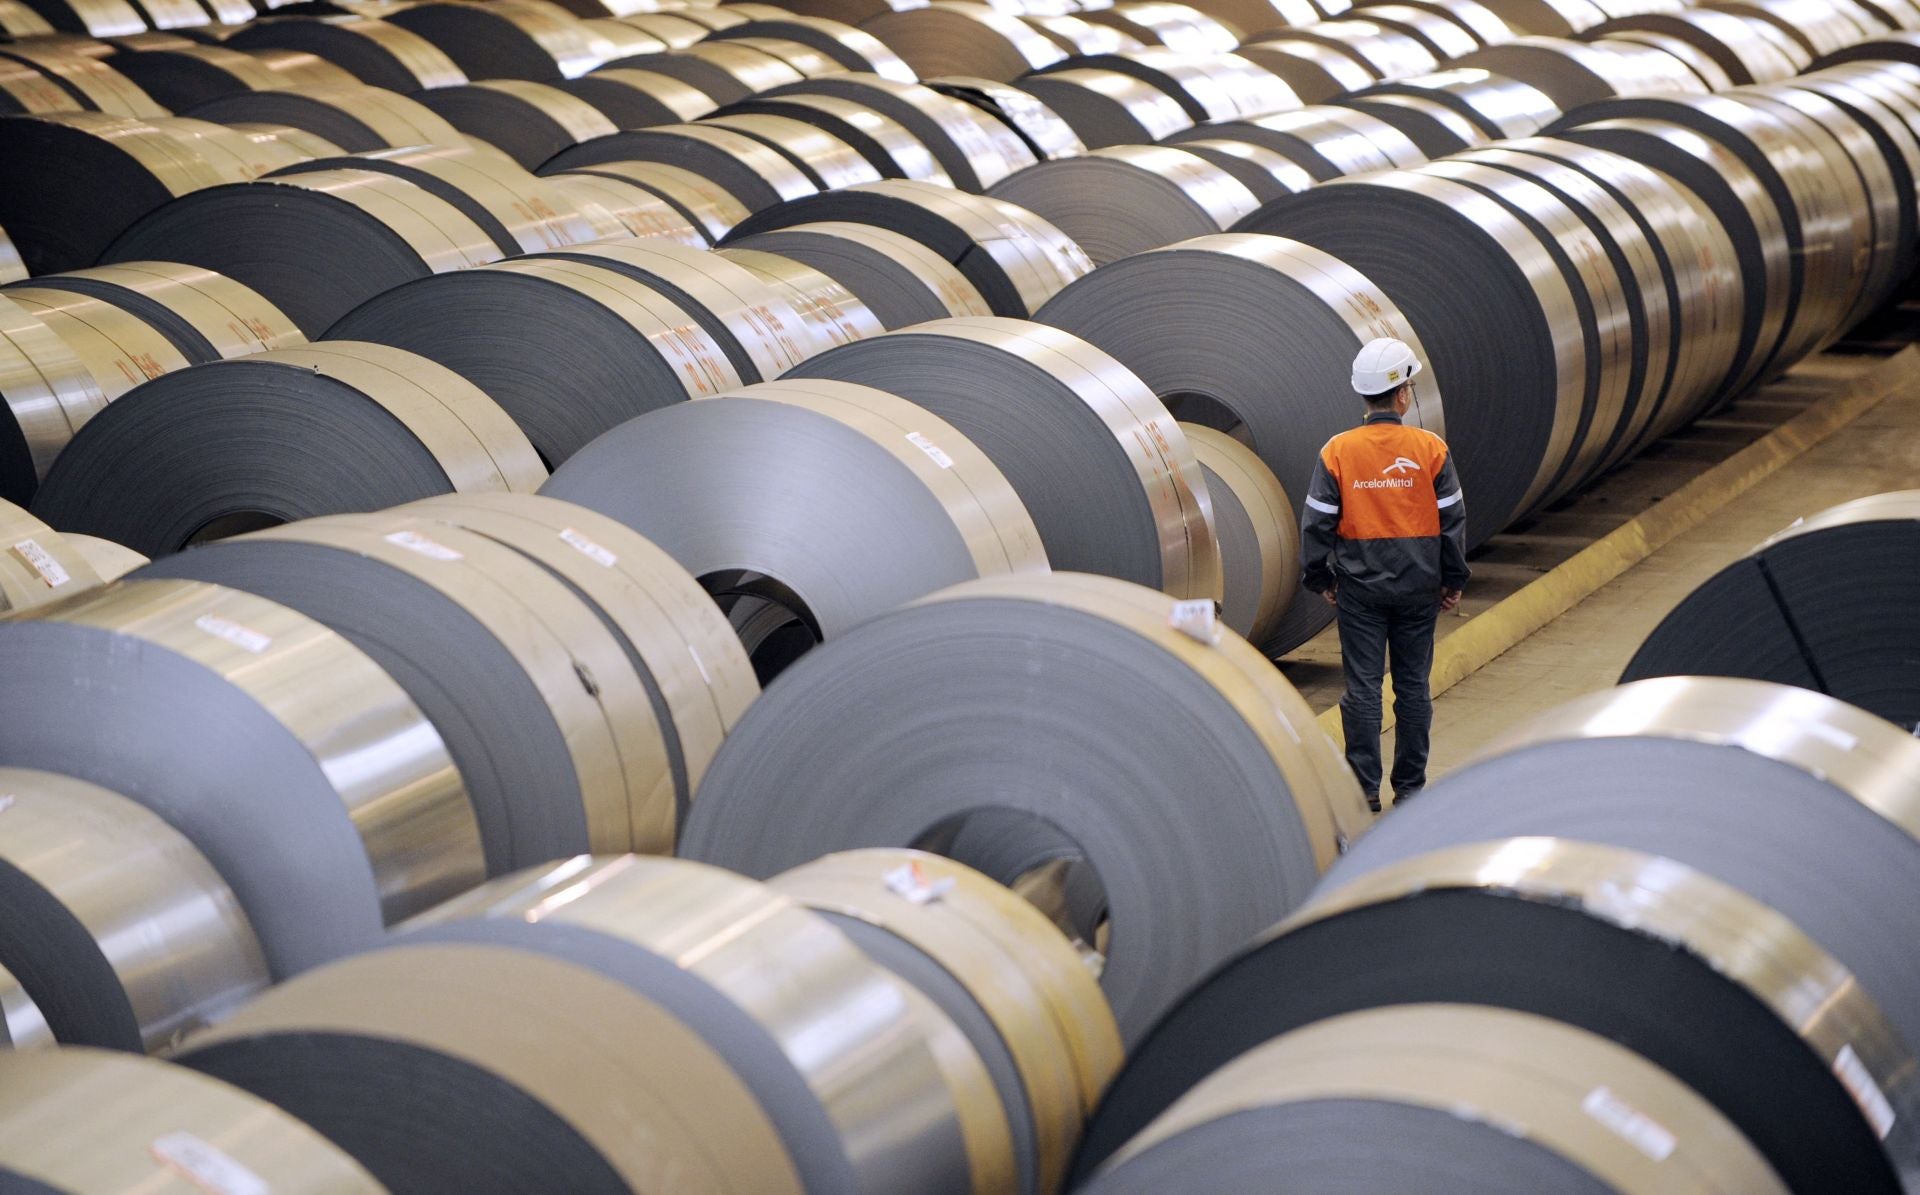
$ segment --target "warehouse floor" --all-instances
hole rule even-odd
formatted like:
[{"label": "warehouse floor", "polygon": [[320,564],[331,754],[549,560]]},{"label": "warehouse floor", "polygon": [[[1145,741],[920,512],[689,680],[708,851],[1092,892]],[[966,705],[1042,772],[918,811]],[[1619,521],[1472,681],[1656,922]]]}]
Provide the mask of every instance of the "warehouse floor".
[{"label": "warehouse floor", "polygon": [[[1679,600],[1707,578],[1795,519],[1850,499],[1890,490],[1920,488],[1920,376],[1915,376],[1826,440],[1815,445],[1492,662],[1437,697],[1430,774],[1434,779],[1474,757],[1498,735],[1536,711],[1612,684],[1643,638]],[[1600,483],[1485,545],[1474,557],[1475,580],[1459,615],[1442,618],[1442,638],[1690,480],[1819,402],[1847,390],[1900,346],[1920,339],[1920,298],[1911,297],[1857,330],[1853,338],[1802,365],[1753,396],[1667,439]],[[1319,712],[1337,704],[1341,687],[1337,638],[1332,627],[1281,661],[1281,667]]]}]

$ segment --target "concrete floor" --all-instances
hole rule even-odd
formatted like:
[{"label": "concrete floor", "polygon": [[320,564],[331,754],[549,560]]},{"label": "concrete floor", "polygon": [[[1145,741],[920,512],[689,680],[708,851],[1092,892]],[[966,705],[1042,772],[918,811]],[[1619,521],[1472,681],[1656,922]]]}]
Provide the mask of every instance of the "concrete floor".
[{"label": "concrete floor", "polygon": [[[1633,651],[1667,612],[1702,581],[1796,519],[1844,501],[1889,490],[1920,488],[1920,376],[1856,419],[1435,700],[1431,779],[1475,757],[1495,737],[1536,712],[1578,695],[1613,685]],[[1761,392],[1655,446],[1633,463],[1572,498],[1483,546],[1473,559],[1475,581],[1459,614],[1441,619],[1443,636],[1695,476],[1870,369],[1920,323],[1920,304],[1911,302],[1876,323],[1863,338],[1803,363]],[[1337,704],[1341,687],[1337,641],[1332,628],[1279,662],[1317,711]],[[1390,759],[1392,731],[1382,746]]]}]

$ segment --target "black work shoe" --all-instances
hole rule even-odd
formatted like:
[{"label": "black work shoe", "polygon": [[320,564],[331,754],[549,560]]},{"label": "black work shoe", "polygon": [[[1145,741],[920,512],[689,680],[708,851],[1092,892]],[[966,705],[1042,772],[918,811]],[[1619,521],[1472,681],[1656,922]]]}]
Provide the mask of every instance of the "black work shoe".
[{"label": "black work shoe", "polygon": [[1371,813],[1378,815],[1382,810],[1380,801],[1378,796],[1369,794],[1366,799],[1368,807]]}]

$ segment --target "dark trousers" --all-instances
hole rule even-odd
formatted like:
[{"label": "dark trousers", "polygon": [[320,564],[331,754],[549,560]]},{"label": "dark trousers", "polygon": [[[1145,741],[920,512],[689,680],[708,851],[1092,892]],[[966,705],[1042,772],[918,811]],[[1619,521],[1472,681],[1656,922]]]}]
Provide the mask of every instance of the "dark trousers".
[{"label": "dark trousers", "polygon": [[1338,621],[1345,685],[1341,707],[1347,762],[1371,803],[1377,801],[1382,775],[1381,747],[1382,681],[1390,658],[1395,693],[1396,749],[1390,784],[1398,800],[1424,787],[1432,714],[1429,682],[1438,609],[1437,596],[1413,601],[1375,599],[1344,583],[1338,590]]}]

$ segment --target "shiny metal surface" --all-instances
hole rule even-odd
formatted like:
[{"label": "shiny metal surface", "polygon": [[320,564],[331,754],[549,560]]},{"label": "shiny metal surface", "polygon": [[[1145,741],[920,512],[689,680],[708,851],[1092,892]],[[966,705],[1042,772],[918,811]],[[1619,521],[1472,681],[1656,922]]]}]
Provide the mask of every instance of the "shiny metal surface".
[{"label": "shiny metal surface", "polygon": [[64,1191],[200,1195],[205,1192],[272,1191],[279,1195],[377,1195],[386,1189],[336,1146],[297,1120],[264,1101],[179,1066],[107,1051],[75,1047],[22,1053],[0,1052],[0,1168]]},{"label": "shiny metal surface", "polygon": [[1074,240],[1097,265],[1191,237],[1224,231],[1257,208],[1259,200],[1244,184],[1220,167],[1176,147],[1131,145],[1102,148],[1083,156],[1036,164],[996,184],[989,194],[1036,212]]},{"label": "shiny metal surface", "polygon": [[848,286],[889,329],[952,316],[986,316],[992,313],[977,287],[948,260],[921,243],[899,233],[878,226],[841,221],[821,221],[754,235],[733,242],[742,249],[760,249],[811,265]]},{"label": "shiny metal surface", "polygon": [[482,265],[499,259],[502,253],[491,237],[455,207],[431,193],[391,176],[353,168],[261,178],[259,185],[293,187],[316,192],[357,207],[399,237],[416,254],[428,272],[437,273]]},{"label": "shiny metal surface", "polygon": [[894,50],[921,79],[953,74],[978,76],[1005,82],[1064,59],[1067,52],[1019,17],[998,12],[987,5],[934,0],[923,6],[905,8],[874,17],[862,25]]},{"label": "shiny metal surface", "polygon": [[1300,548],[1299,522],[1284,488],[1250,446],[1216,429],[1195,424],[1180,425],[1206,478],[1221,555],[1224,597],[1221,618],[1256,645],[1269,640],[1295,596]]},{"label": "shiny metal surface", "polygon": [[741,201],[709,180],[688,170],[662,163],[635,161],[623,161],[599,164],[573,172],[589,176],[598,175],[633,183],[666,200],[698,227],[711,242],[716,242],[752,213]]},{"label": "shiny metal surface", "polygon": [[831,348],[881,334],[887,329],[856,294],[825,273],[799,261],[761,250],[736,247],[716,250],[719,256],[749,269],[787,297],[812,330],[815,344]]},{"label": "shiny metal surface", "polygon": [[1136,76],[1112,70],[1077,68],[1043,73],[1020,79],[1017,84],[1056,112],[1067,122],[1081,142],[1091,148],[1159,141],[1192,125],[1192,119],[1177,99]]},{"label": "shiny metal surface", "polygon": [[[1319,1101],[1374,1101],[1428,1108],[1481,1125],[1490,1133],[1529,1141],[1570,1161],[1611,1190],[1689,1192],[1698,1195],[1785,1195],[1787,1188],[1745,1137],[1694,1090],[1623,1046],[1576,1027],[1515,1010],[1464,1004],[1395,1005],[1344,1014],[1296,1029],[1242,1054],[1192,1089],[1104,1164],[1103,1173],[1124,1175],[1128,1162],[1164,1143],[1179,1151],[1180,1134],[1227,1117]],[[1198,1149],[1185,1149],[1194,1164],[1206,1164]],[[1098,1178],[1088,1187],[1089,1193],[1107,1190]],[[1504,1177],[1496,1170],[1487,1176],[1490,1185]]]},{"label": "shiny metal surface", "polygon": [[1283,30],[1276,35],[1242,45],[1237,53],[1266,69],[1285,82],[1302,101],[1309,104],[1325,103],[1342,93],[1364,88],[1378,81],[1378,77],[1349,54],[1320,43],[1291,36],[1291,31]]},{"label": "shiny metal surface", "polygon": [[[842,137],[851,138],[856,133],[877,149],[882,160],[871,163],[889,177],[903,177],[950,185],[952,181],[925,142],[892,116],[859,102],[834,95],[791,93],[772,99],[753,99],[736,108],[745,111],[761,111],[795,117],[803,121],[816,121],[829,130],[849,129]],[[1002,88],[1016,95],[1025,96],[1011,88]]]},{"label": "shiny metal surface", "polygon": [[[994,1142],[974,1139],[984,1152],[955,1156],[948,1143],[964,1136],[969,1121],[992,1138],[992,1112],[958,1100],[931,1047],[928,1028],[938,1014],[827,924],[766,886],[693,862],[628,856],[608,859],[580,858],[496,881],[415,920],[409,928],[423,929],[471,918],[509,919],[584,928],[630,943],[696,976],[759,1024],[800,1076],[836,1127],[855,1189],[877,1195],[907,1186],[928,1192],[982,1190],[973,1164],[987,1161]],[[997,1148],[1005,1154],[1004,1111]]]},{"label": "shiny metal surface", "polygon": [[772,91],[767,99],[796,94],[830,95],[867,105],[893,118],[914,134],[938,160],[956,188],[965,191],[979,191],[1036,159],[1033,151],[1009,127],[969,104],[921,84],[903,83],[875,74],[857,72],[814,79]]},{"label": "shiny metal surface", "polygon": [[123,291],[172,312],[205,342],[216,358],[228,358],[290,347],[306,342],[296,326],[273,304],[245,285],[209,270],[171,262],[126,262],[38,278],[35,286],[92,293],[113,301]]},{"label": "shiny metal surface", "polygon": [[[184,1035],[216,1021],[267,986],[270,978],[256,937],[230,889],[195,847],[153,813],[106,789],[64,776],[18,768],[0,768],[0,860],[42,888],[79,924],[117,977],[138,1029],[137,1039],[115,1045],[162,1053]],[[67,999],[113,1000],[116,995],[68,992]],[[38,965],[58,967],[58,959],[42,958]]]},{"label": "shiny metal surface", "polygon": [[1288,31],[1288,37],[1317,42],[1350,55],[1378,79],[1393,79],[1428,73],[1438,69],[1441,59],[1408,33],[1358,17],[1343,17]]},{"label": "shiny metal surface", "polygon": [[48,1049],[57,1044],[42,1012],[21,986],[17,978],[0,966],[0,1048],[15,1050]]},{"label": "shiny metal surface", "polygon": [[132,314],[101,299],[53,289],[15,286],[7,289],[7,297],[36,318],[71,348],[87,369],[104,403],[112,401],[137,385],[163,373],[185,368],[192,363],[167,337]]},{"label": "shiny metal surface", "polygon": [[703,123],[732,129],[746,134],[776,150],[795,164],[822,190],[832,189],[880,180],[881,171],[849,143],[825,129],[785,115],[721,113],[705,118]]}]

